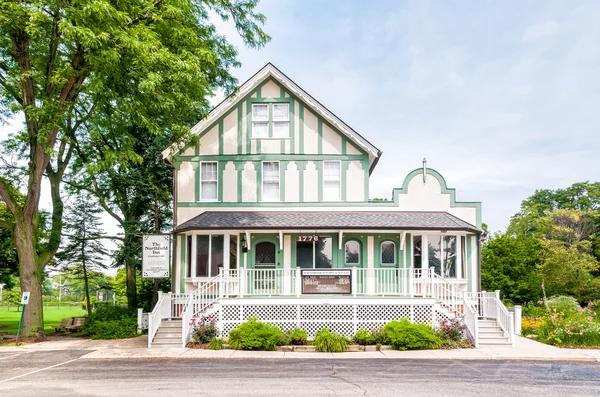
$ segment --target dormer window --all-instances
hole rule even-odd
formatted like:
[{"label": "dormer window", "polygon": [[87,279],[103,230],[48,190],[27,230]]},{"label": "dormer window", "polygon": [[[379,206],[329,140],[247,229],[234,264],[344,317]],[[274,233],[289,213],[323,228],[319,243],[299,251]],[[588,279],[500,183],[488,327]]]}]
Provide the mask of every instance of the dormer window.
[{"label": "dormer window", "polygon": [[261,103],[261,104],[252,104],[252,138],[289,138],[290,125],[289,104],[287,103]]}]

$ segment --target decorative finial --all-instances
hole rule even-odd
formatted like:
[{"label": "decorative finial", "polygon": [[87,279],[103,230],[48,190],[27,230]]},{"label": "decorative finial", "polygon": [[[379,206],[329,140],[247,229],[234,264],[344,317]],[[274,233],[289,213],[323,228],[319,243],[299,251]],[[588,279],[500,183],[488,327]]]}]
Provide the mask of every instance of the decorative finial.
[{"label": "decorative finial", "polygon": [[426,182],[427,168],[427,162],[426,158],[423,158],[423,182]]}]

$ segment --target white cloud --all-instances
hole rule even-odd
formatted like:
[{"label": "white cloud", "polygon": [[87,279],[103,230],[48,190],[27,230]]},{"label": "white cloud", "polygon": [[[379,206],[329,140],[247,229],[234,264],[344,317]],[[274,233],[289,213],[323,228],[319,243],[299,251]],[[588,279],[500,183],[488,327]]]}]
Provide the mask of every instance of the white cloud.
[{"label": "white cloud", "polygon": [[526,28],[523,37],[523,41],[533,41],[538,40],[544,38],[549,38],[553,36],[558,32],[560,25],[555,21],[546,21],[536,24],[532,25]]}]

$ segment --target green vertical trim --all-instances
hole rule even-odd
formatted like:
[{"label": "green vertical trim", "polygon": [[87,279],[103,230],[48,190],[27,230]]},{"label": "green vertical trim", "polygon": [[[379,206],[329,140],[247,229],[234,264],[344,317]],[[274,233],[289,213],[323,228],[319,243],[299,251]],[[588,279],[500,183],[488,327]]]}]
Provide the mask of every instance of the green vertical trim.
[{"label": "green vertical trim", "polygon": [[184,281],[186,273],[186,249],[187,243],[185,234],[180,236],[180,289],[179,293],[185,293],[185,281]]},{"label": "green vertical trim", "polygon": [[295,109],[295,103],[293,99],[292,99],[290,103],[290,154],[294,154],[295,152],[295,122],[296,118]]},{"label": "green vertical trim", "polygon": [[245,162],[237,162],[235,163],[237,174],[237,199],[238,203],[242,203],[242,182],[243,170]]},{"label": "green vertical trim", "polygon": [[237,148],[237,154],[240,155],[242,154],[242,124],[243,114],[242,105],[241,102],[238,106],[238,110],[237,115],[238,118],[237,123],[237,139],[238,143]]},{"label": "green vertical trim", "polygon": [[341,176],[341,200],[346,202],[347,198],[347,172],[350,162],[348,161],[341,161],[341,170],[340,168]]},{"label": "green vertical trim", "polygon": [[219,122],[218,131],[218,144],[219,146],[218,151],[219,155],[223,155],[223,147],[224,135],[223,137],[224,131],[224,123],[222,118]]},{"label": "green vertical trim", "polygon": [[279,162],[280,172],[280,200],[281,202],[285,202],[285,183],[286,181],[285,176],[288,163],[288,161],[281,161]]},{"label": "green vertical trim", "polygon": [[200,153],[199,146],[200,148],[200,139],[198,139],[198,143],[196,145],[194,149],[195,154],[197,157]]},{"label": "green vertical trim", "polygon": [[318,153],[320,156],[323,152],[323,128],[322,121],[319,117],[318,122]]},{"label": "green vertical trim", "polygon": [[257,202],[262,202],[262,162],[258,161],[259,162],[254,162],[255,166],[256,174],[257,175],[256,182],[257,196],[256,194],[257,200]]},{"label": "green vertical trim", "polygon": [[472,235],[468,235],[466,236],[467,268],[467,291],[470,292],[474,292],[472,286],[472,258]]},{"label": "green vertical trim", "polygon": [[200,171],[201,165],[200,160],[196,162],[192,163],[194,168],[195,176],[195,201],[198,202],[200,201]]},{"label": "green vertical trim", "polygon": [[248,99],[246,103],[246,119],[247,117],[246,124],[246,154],[251,154],[251,144],[252,124],[252,117],[251,119],[252,111],[252,105],[250,99]]},{"label": "green vertical trim", "polygon": [[280,139],[280,152],[281,154],[285,154],[285,145],[287,140],[285,139]]},{"label": "green vertical trim", "polygon": [[299,116],[300,120],[299,125],[299,152],[300,154],[304,154],[304,106],[302,102],[299,102]]},{"label": "green vertical trim", "polygon": [[347,140],[346,136],[342,135],[340,135],[341,137],[341,153],[342,155],[346,155],[347,149]]},{"label": "green vertical trim", "polygon": [[219,202],[223,202],[223,176],[226,163],[225,161],[221,161],[217,163],[218,165],[218,174],[217,178],[218,190],[218,200]]},{"label": "green vertical trim", "polygon": [[367,201],[369,200],[369,161],[367,160],[363,160],[361,161],[362,165],[364,178],[364,200]]},{"label": "green vertical trim", "polygon": [[262,98],[262,94],[261,87],[259,87],[255,90],[256,96],[257,99],[261,99]]},{"label": "green vertical trim", "polygon": [[280,86],[280,98],[285,98],[285,92],[284,88]]},{"label": "green vertical trim", "polygon": [[268,137],[272,138],[273,136],[273,105],[272,103],[268,103],[267,105],[268,119],[268,129],[269,129],[268,133]]},{"label": "green vertical trim", "polygon": [[256,142],[256,152],[257,154],[261,154],[262,153],[261,144],[261,139],[257,139]]},{"label": "green vertical trim", "polygon": [[306,165],[307,161],[296,161],[297,165],[298,165],[299,179],[299,202],[304,202],[304,172]]},{"label": "green vertical trim", "polygon": [[317,171],[318,179],[318,202],[322,202],[323,200],[323,171],[324,167],[323,165],[323,161],[317,161],[316,160],[315,165]]}]

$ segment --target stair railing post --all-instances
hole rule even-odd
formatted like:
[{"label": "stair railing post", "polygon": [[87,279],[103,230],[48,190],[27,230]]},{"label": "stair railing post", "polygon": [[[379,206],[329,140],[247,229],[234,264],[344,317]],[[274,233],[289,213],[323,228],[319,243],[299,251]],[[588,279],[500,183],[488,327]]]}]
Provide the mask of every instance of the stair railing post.
[{"label": "stair railing post", "polygon": [[239,278],[240,276],[239,283],[240,292],[239,295],[242,299],[243,298],[245,294],[246,284],[246,268],[240,268],[239,273]]},{"label": "stair railing post", "polygon": [[351,279],[351,284],[353,298],[357,296],[357,270],[356,266],[353,266],[352,268]]},{"label": "stair railing post", "polygon": [[301,296],[301,288],[302,284],[301,275],[301,269],[300,267],[296,267],[296,273],[295,288],[296,296],[299,297]]},{"label": "stair railing post", "polygon": [[221,267],[219,267],[219,299],[223,298],[224,294],[223,287],[223,268]]}]

